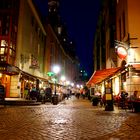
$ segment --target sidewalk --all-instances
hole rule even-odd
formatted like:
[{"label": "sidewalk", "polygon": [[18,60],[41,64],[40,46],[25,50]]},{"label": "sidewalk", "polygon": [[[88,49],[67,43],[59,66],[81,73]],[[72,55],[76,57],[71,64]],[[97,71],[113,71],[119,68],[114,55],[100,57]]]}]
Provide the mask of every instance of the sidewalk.
[{"label": "sidewalk", "polygon": [[5,105],[40,105],[41,103],[42,102],[38,102],[35,100],[27,100],[23,98],[5,98]]},{"label": "sidewalk", "polygon": [[132,113],[132,110],[128,109],[122,109],[115,105],[114,106],[114,110],[112,111],[105,111],[105,107],[104,106],[96,105],[98,106],[93,106],[91,101],[90,101],[86,98],[87,99],[83,99],[81,96],[78,100],[75,96],[72,96],[72,97],[67,100],[68,99],[66,99],[59,103],[61,105],[65,105],[65,107],[70,106],[74,106],[74,108],[79,106],[79,102],[81,107],[82,106],[84,108],[91,108],[95,110],[111,113]]}]

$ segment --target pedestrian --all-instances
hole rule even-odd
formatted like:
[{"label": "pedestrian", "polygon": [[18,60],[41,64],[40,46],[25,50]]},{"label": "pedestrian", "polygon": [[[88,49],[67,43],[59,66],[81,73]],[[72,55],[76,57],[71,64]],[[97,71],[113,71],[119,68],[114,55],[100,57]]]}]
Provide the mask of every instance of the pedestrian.
[{"label": "pedestrian", "polygon": [[25,99],[29,99],[29,89],[28,85],[26,85],[24,91],[24,97]]},{"label": "pedestrian", "polygon": [[80,89],[77,89],[77,91],[76,96],[78,100],[80,96]]},{"label": "pedestrian", "polygon": [[30,99],[35,100],[37,100],[38,96],[38,94],[35,86],[33,84],[33,86],[30,93]]},{"label": "pedestrian", "polygon": [[43,88],[41,88],[39,92],[42,104],[43,103],[45,103],[45,92]]},{"label": "pedestrian", "polygon": [[2,102],[3,104],[5,100],[5,87],[3,86],[1,80],[0,83],[0,99]]},{"label": "pedestrian", "polygon": [[45,90],[45,95],[46,101],[47,101],[51,102],[52,100],[52,89],[49,84],[48,86]]},{"label": "pedestrian", "polygon": [[70,89],[68,88],[66,92],[66,96],[68,100],[70,96]]}]

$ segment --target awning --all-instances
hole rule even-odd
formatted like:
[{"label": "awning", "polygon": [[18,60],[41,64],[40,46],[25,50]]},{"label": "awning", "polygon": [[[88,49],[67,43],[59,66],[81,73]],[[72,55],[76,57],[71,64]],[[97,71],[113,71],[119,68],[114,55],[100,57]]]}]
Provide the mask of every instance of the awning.
[{"label": "awning", "polygon": [[99,83],[108,78],[112,76],[116,73],[122,68],[120,67],[115,67],[117,68],[112,68],[106,69],[95,71],[87,83],[87,85],[94,85]]},{"label": "awning", "polygon": [[21,72],[22,76],[33,80],[34,81],[38,80],[36,79],[41,80],[45,82],[48,82],[48,79],[42,77],[36,76],[21,70]]},{"label": "awning", "polygon": [[7,63],[0,63],[0,73],[1,73],[9,75],[18,75],[20,71],[18,67],[11,65]]}]

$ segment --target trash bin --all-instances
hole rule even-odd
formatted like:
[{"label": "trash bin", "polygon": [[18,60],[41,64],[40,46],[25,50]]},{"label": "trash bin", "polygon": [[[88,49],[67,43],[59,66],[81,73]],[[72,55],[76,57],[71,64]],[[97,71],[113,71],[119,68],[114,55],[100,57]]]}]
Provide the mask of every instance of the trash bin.
[{"label": "trash bin", "polygon": [[52,100],[53,105],[57,105],[58,103],[58,95],[53,95]]}]

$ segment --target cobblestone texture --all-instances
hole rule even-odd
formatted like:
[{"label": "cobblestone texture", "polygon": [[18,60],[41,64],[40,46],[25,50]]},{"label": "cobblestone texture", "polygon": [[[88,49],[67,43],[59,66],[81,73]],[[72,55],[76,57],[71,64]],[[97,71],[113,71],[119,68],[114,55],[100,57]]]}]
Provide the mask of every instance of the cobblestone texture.
[{"label": "cobblestone texture", "polygon": [[74,97],[70,99],[64,101],[57,105],[53,105],[48,103],[43,105],[37,106],[20,106],[14,107],[12,106],[0,107],[0,140],[140,140],[140,114],[132,113],[127,110],[118,110],[116,107],[115,111],[104,111],[104,108],[100,107],[96,107],[92,106],[90,102],[86,99],[79,99],[79,100]]}]

